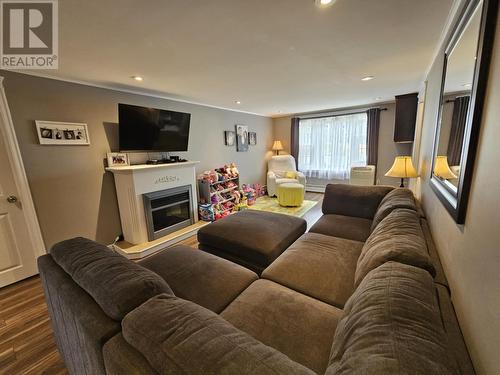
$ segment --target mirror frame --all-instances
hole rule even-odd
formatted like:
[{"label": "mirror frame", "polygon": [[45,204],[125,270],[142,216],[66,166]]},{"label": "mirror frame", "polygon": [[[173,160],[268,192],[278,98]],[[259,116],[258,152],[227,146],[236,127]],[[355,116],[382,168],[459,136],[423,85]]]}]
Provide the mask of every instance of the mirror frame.
[{"label": "mirror frame", "polygon": [[464,135],[461,157],[459,181],[456,194],[450,187],[450,183],[435,176],[433,172],[439,141],[444,93],[448,56],[456,45],[475,10],[481,0],[468,0],[460,16],[456,22],[452,33],[447,43],[443,56],[443,66],[437,123],[434,139],[430,181],[430,186],[449,213],[458,224],[465,223],[467,204],[470,191],[477,148],[490,63],[494,40],[498,6],[498,0],[483,0],[477,50],[477,57],[474,69],[474,75],[472,83],[470,101]]}]

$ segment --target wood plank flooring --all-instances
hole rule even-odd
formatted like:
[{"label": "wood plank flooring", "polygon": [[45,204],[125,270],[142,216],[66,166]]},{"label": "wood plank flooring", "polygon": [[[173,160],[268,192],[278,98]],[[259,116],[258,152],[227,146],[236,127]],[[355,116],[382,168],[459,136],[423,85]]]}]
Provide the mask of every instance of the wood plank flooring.
[{"label": "wood plank flooring", "polygon": [[[40,278],[35,276],[0,289],[0,375],[16,375],[20,374],[33,375],[56,375],[68,373],[55,345]],[[319,203],[305,214],[304,218],[308,223],[308,229],[321,215],[321,205],[324,194],[316,193],[306,193],[305,199],[317,201]],[[196,235],[180,242],[188,246],[197,247]]]}]

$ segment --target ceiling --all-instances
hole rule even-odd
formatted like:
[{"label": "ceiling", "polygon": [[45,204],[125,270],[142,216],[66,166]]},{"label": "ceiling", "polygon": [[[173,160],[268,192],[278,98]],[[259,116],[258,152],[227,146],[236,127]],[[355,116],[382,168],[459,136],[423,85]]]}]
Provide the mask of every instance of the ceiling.
[{"label": "ceiling", "polygon": [[[432,57],[454,0],[338,0],[334,5],[324,9],[316,7],[313,0],[147,0],[65,0],[59,2],[59,70],[36,72],[48,76],[140,92],[242,111],[274,116],[294,113],[352,106],[390,100],[396,95],[417,91]],[[137,82],[130,78],[135,75],[144,76],[144,82]],[[362,76],[376,76],[372,81],[361,81]]]}]

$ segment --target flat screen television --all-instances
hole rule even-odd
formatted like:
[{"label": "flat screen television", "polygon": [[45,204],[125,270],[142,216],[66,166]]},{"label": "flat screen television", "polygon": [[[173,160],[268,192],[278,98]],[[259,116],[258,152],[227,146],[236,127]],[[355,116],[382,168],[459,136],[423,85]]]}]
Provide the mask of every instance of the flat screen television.
[{"label": "flat screen television", "polygon": [[188,113],[184,113],[138,106],[123,104],[119,103],[119,146],[121,151],[158,151],[167,152],[188,151],[188,146],[190,119],[191,115]]}]

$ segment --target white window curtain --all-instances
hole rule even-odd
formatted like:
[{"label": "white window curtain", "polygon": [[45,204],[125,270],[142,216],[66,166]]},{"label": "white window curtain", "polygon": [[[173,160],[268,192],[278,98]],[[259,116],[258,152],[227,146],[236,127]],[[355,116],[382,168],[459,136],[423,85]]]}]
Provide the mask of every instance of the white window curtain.
[{"label": "white window curtain", "polygon": [[299,170],[304,173],[307,177],[332,180],[334,179],[343,180],[349,179],[351,166],[365,166],[367,161],[366,147],[367,143],[367,113],[361,113],[353,114],[310,119],[301,119],[299,126]]}]

